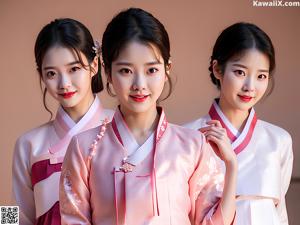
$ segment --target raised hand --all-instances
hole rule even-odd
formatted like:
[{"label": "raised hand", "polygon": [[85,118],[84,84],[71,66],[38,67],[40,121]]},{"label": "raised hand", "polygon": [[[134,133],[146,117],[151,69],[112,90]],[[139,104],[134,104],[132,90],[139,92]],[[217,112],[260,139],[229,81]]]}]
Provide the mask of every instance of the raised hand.
[{"label": "raised hand", "polygon": [[212,120],[207,122],[207,127],[200,128],[199,131],[201,131],[205,136],[207,140],[210,144],[218,157],[226,163],[231,162],[236,162],[236,157],[235,153],[232,148],[230,141],[227,135],[226,129],[222,127],[220,121],[216,120]]}]

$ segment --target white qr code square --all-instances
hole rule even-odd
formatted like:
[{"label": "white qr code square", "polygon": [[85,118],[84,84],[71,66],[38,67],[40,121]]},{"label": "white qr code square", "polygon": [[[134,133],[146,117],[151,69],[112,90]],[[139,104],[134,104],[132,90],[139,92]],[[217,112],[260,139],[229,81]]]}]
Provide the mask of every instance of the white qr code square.
[{"label": "white qr code square", "polygon": [[19,225],[19,207],[17,206],[0,206],[0,223],[1,225],[5,224],[6,225]]}]

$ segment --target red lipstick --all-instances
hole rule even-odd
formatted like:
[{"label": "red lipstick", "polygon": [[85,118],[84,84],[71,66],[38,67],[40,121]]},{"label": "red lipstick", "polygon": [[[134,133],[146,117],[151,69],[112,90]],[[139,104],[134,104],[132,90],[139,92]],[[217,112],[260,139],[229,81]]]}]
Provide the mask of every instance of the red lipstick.
[{"label": "red lipstick", "polygon": [[60,94],[58,95],[61,95],[64,99],[68,99],[72,97],[76,92],[75,91],[73,92],[68,92]]},{"label": "red lipstick", "polygon": [[244,102],[248,102],[251,101],[253,97],[244,95],[238,95],[240,99]]},{"label": "red lipstick", "polygon": [[147,99],[149,95],[130,95],[131,98],[136,102],[143,102]]}]

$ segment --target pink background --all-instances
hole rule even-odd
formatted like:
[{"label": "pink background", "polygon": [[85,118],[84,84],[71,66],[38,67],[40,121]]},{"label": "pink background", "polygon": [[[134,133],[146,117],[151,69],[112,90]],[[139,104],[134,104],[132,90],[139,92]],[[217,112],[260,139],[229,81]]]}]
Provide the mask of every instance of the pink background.
[{"label": "pink background", "polygon": [[[252,0],[220,1],[211,1],[187,0],[183,1],[159,0],[94,0],[80,1],[68,0],[34,1],[0,0],[0,7],[0,68],[1,72],[0,93],[1,102],[0,133],[1,141],[0,174],[1,181],[0,196],[0,205],[10,205],[11,187],[11,169],[13,148],[15,140],[24,132],[45,122],[49,119],[49,115],[43,108],[33,51],[35,39],[42,26],[54,19],[60,17],[70,17],[81,21],[89,28],[96,39],[100,40],[106,25],[116,13],[123,9],[133,6],[143,8],[153,13],[165,26],[169,33],[171,41],[171,52],[173,65],[171,73],[173,80],[177,80],[174,91],[170,98],[163,103],[169,120],[174,123],[183,123],[194,119],[206,113],[213,98],[219,94],[210,82],[208,70],[209,59],[214,42],[221,30],[235,22],[244,21],[255,23],[267,32],[272,39],[275,46],[277,55],[276,84],[273,94],[264,101],[257,105],[256,109],[260,118],[276,124],[284,128],[290,132],[293,138],[295,159],[293,175],[294,179],[290,187],[287,201],[290,220],[290,224],[296,225],[300,219],[296,212],[299,207],[300,179],[299,151],[300,143],[300,109],[299,105],[300,91],[299,55],[300,49],[300,7],[254,7]],[[109,108],[114,108],[117,104],[116,100],[109,97],[105,92],[100,95],[104,105]],[[48,97],[53,113],[57,107]]]}]

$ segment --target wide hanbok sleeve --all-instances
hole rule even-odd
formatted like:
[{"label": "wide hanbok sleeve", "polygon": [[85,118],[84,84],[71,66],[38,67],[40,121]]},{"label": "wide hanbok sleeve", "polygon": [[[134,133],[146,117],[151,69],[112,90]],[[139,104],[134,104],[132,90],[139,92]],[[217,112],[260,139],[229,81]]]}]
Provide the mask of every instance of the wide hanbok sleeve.
[{"label": "wide hanbok sleeve", "polygon": [[90,193],[88,181],[89,171],[88,162],[87,158],[82,153],[77,137],[76,136],[72,138],[64,159],[61,177],[60,180],[60,202],[61,220],[63,225],[66,224],[90,224],[92,223],[90,203]]},{"label": "wide hanbok sleeve", "polygon": [[31,179],[30,157],[31,153],[31,147],[30,143],[22,137],[16,141],[13,157],[12,172],[12,186],[13,190],[12,192],[13,204],[19,206],[20,220],[20,224],[25,225],[29,225],[34,224],[35,220],[35,209],[34,194]]},{"label": "wide hanbok sleeve", "polygon": [[190,188],[190,194],[192,209],[191,207],[190,219],[192,225],[224,225],[223,218],[221,208],[219,205],[222,194],[224,179],[224,175],[221,171],[221,166],[217,157],[213,151],[211,147],[206,141],[202,134],[202,146],[200,150],[199,158],[196,169],[189,182]]},{"label": "wide hanbok sleeve", "polygon": [[290,182],[292,173],[293,161],[292,141],[291,137],[287,132],[287,134],[284,138],[282,145],[281,160],[281,176],[280,181],[281,179],[280,198],[279,203],[277,206],[277,208],[281,224],[282,225],[288,225],[288,218],[287,214],[285,196],[287,192]]}]

